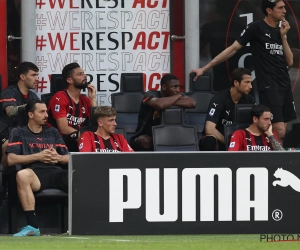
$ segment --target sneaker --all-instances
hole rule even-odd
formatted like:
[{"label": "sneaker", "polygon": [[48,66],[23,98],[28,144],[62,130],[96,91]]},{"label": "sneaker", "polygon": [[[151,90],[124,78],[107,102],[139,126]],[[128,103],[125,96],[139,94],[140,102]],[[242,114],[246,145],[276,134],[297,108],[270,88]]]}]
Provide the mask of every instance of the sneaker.
[{"label": "sneaker", "polygon": [[14,236],[40,236],[40,232],[39,229],[37,229],[29,225],[28,225],[24,227],[22,227],[20,232],[13,235]]}]

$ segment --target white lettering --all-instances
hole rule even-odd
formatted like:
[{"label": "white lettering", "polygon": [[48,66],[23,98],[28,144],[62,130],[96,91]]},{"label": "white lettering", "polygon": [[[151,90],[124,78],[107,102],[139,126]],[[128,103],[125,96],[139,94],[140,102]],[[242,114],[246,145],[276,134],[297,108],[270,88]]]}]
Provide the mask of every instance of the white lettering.
[{"label": "white lettering", "polygon": [[[150,168],[145,170],[145,198],[142,199],[142,191],[141,170],[137,169],[109,169],[109,222],[124,222],[124,209],[139,209],[145,199],[145,217],[148,222],[169,222],[178,220],[178,199],[180,191],[178,189],[178,169],[174,168],[164,169],[164,177],[163,186],[164,190],[163,207],[163,211],[160,211],[160,189],[162,185],[160,181],[159,174],[160,169],[154,169]],[[232,208],[233,204],[232,197],[232,170],[229,168],[187,168],[182,171],[182,221],[196,221],[196,199],[196,190],[200,188],[200,221],[232,221]],[[250,221],[250,210],[254,207],[254,221],[268,221],[268,171],[266,168],[258,167],[255,168],[239,168],[236,173],[236,221]],[[218,218],[214,217],[215,206],[214,202],[215,186],[214,179],[216,176],[218,180]],[[127,177],[127,200],[124,200],[124,176]],[[196,187],[196,177],[200,175],[200,187]],[[250,194],[252,185],[254,189],[253,193],[254,198],[252,200]],[[250,184],[250,180],[252,175],[254,176],[254,185]]]},{"label": "white lettering", "polygon": [[257,146],[247,145],[247,151],[269,151],[272,149],[268,146],[263,146],[255,145]]},{"label": "white lettering", "polygon": [[[109,172],[109,222],[123,222],[123,209],[138,209],[141,205],[141,171],[138,169],[110,169]],[[123,176],[127,176],[128,182],[127,188],[128,192],[127,197],[127,201],[123,202]]]},{"label": "white lettering", "polygon": [[[237,204],[236,218],[237,221],[250,221],[250,209],[251,207],[255,208],[254,217],[255,220],[266,221],[268,220],[268,170],[265,168],[261,168],[238,168],[236,175],[237,180],[236,191],[236,200]],[[250,200],[250,177],[252,174],[254,177],[254,200]]]},{"label": "white lettering", "polygon": [[160,190],[159,175],[159,169],[146,169],[146,217],[147,221],[151,222],[174,221],[178,220],[178,177],[177,168],[172,168],[168,169],[164,169],[164,205],[163,214],[160,214],[160,198],[159,194]]},{"label": "white lettering", "polygon": [[218,198],[219,196],[218,205],[219,205],[218,212],[219,221],[232,221],[232,172],[230,168],[188,168],[183,170],[182,175],[182,221],[196,221],[196,176],[200,174],[200,221],[214,221],[214,176],[217,175],[218,177]]}]

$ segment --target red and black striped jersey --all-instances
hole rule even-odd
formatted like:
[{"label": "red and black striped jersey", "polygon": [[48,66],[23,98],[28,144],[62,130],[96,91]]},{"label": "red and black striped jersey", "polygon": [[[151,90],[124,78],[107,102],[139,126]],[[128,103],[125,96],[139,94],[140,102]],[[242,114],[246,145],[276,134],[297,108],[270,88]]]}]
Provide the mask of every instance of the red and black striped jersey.
[{"label": "red and black striped jersey", "polygon": [[[266,134],[262,133],[260,136],[256,136],[252,134],[247,130],[246,129],[242,129],[234,132],[231,137],[230,143],[228,149],[228,151],[268,151],[273,150],[272,146],[269,139]],[[276,139],[277,141],[277,137],[275,133],[276,132],[273,132]]]},{"label": "red and black striped jersey", "polygon": [[112,134],[109,139],[105,140],[101,136],[97,135],[93,132],[89,131],[85,131],[81,136],[78,144],[79,146],[79,152],[133,152],[135,151],[131,148],[126,140],[123,135],[119,134]]}]

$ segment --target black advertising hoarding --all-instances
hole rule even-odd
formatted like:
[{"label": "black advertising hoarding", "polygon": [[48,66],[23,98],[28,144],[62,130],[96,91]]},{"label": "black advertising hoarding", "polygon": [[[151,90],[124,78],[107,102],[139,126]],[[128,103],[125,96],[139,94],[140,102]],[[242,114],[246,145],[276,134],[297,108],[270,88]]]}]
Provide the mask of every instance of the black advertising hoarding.
[{"label": "black advertising hoarding", "polygon": [[300,222],[300,183],[299,152],[237,153],[203,153],[199,152],[191,153],[169,152],[171,153],[137,153],[103,154],[91,153],[85,154],[71,153],[69,207],[69,230],[71,235],[140,235],[163,234],[189,234],[276,233],[298,233]]}]

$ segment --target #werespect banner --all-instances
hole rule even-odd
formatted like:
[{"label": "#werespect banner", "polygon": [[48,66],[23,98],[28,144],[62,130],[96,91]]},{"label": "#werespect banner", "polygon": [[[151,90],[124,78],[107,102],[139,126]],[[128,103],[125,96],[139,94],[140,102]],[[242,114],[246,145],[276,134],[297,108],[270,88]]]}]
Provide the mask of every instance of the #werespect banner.
[{"label": "#werespect banner", "polygon": [[50,92],[50,80],[52,74],[60,74],[64,65],[77,61],[88,76],[88,81],[96,85],[98,105],[111,105],[110,94],[120,91],[120,79],[121,73],[132,73],[140,72],[144,73],[145,90],[158,90],[161,76],[170,71],[170,55],[169,0],[36,0],[36,63],[40,70],[39,82],[36,90],[39,96]]}]

